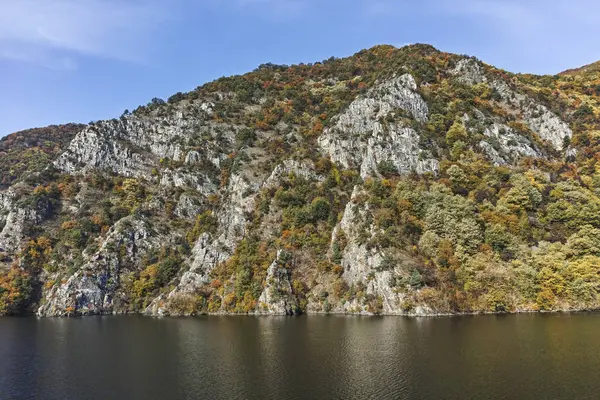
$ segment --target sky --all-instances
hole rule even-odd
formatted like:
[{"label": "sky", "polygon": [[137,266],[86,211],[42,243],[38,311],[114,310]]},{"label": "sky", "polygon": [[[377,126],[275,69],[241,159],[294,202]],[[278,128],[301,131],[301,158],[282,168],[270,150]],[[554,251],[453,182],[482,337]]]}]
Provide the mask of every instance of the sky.
[{"label": "sky", "polygon": [[596,0],[0,0],[0,136],[27,128],[70,122],[86,123],[95,120],[117,117],[126,109],[131,110],[155,97],[166,98],[179,91],[189,91],[202,84],[220,77],[247,72],[266,62],[289,64],[320,61],[332,56],[343,57],[378,44],[389,44],[399,47],[414,43],[428,43],[443,51],[473,55],[488,63],[513,72],[551,74],[600,60],[600,1]]}]

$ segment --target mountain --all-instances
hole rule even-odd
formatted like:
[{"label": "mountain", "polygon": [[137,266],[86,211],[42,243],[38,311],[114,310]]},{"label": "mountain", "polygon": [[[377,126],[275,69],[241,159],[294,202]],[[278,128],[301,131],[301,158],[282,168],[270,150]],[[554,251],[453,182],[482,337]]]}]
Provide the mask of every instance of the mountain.
[{"label": "mountain", "polygon": [[0,313],[53,316],[124,313],[159,315],[186,315],[202,313],[351,313],[428,315],[432,314],[596,309],[600,307],[600,168],[597,164],[600,142],[600,78],[590,67],[552,76],[508,73],[470,57],[441,52],[426,44],[403,47],[378,46],[346,58],[292,66],[265,64],[248,74],[220,79],[164,101],[160,98],[112,120],[37,129],[10,135],[0,141]]},{"label": "mountain", "polygon": [[589,75],[597,75],[591,77],[592,79],[597,78],[600,73],[600,61],[583,66],[579,68],[567,70],[560,73],[559,75],[571,75],[575,76],[582,75],[587,75],[589,80]]},{"label": "mountain", "polygon": [[27,130],[8,135],[0,140],[0,190],[9,188],[15,180],[25,180],[28,174],[42,172],[58,155],[64,151],[77,132],[81,130],[86,126],[79,124],[68,124],[60,126],[52,126]]}]

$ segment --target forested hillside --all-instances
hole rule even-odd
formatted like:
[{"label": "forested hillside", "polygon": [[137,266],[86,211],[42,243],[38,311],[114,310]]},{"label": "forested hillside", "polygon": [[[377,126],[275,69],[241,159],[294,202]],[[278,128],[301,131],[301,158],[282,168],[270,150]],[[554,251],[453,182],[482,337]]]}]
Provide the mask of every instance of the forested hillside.
[{"label": "forested hillside", "polygon": [[237,313],[282,314],[320,312],[424,315],[428,314],[600,309],[600,170],[597,166],[600,137],[600,67],[592,65],[551,76],[512,74],[466,56],[443,53],[426,44],[403,47],[378,46],[347,58],[290,66],[264,64],[248,74],[218,79],[187,93],[177,93],[165,101],[158,99],[112,120],[28,130],[0,140],[0,314],[36,313],[41,316],[117,313],[143,313],[153,315],[186,315],[204,313]]}]

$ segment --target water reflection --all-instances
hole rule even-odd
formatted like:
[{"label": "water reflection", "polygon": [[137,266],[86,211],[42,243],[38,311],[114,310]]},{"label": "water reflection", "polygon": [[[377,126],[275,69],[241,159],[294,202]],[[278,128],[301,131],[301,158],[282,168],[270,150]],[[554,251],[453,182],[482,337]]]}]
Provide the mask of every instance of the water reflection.
[{"label": "water reflection", "polygon": [[169,319],[156,319],[136,317],[108,317],[69,319],[0,318],[0,399],[284,399],[509,398],[595,398],[600,368],[600,319],[597,314],[572,315],[533,315],[443,318],[359,317],[334,316],[324,317],[212,317]]}]

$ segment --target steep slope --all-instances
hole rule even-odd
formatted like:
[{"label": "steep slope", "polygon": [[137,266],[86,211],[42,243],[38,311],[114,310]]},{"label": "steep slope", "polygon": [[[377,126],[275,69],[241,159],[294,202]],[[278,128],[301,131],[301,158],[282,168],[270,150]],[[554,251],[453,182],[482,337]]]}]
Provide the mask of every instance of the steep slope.
[{"label": "steep slope", "polygon": [[579,68],[571,69],[559,73],[559,76],[563,76],[567,75],[574,76],[589,75],[596,74],[600,73],[600,61],[583,66]]},{"label": "steep slope", "polygon": [[[508,74],[472,58],[444,53],[424,44],[398,49],[381,45],[346,58],[290,67],[266,64],[246,75],[219,79],[185,94],[179,93],[164,101],[157,99],[116,119],[74,127],[77,133],[56,141],[42,168],[29,166],[12,175],[0,192],[0,278],[0,313],[35,312],[41,316],[136,312],[154,315],[186,315],[200,313],[248,313],[285,314],[308,312],[423,314],[595,308],[599,306],[600,228],[596,149],[598,138],[598,93],[592,90],[596,76],[573,74],[550,77]],[[17,159],[0,159],[2,171],[16,169]]]},{"label": "steep slope", "polygon": [[85,125],[77,124],[68,124],[27,130],[9,135],[0,139],[0,174],[1,178],[0,189],[7,189],[15,180],[27,178],[24,175],[43,171],[59,155],[63,152],[78,131],[82,129]]}]

